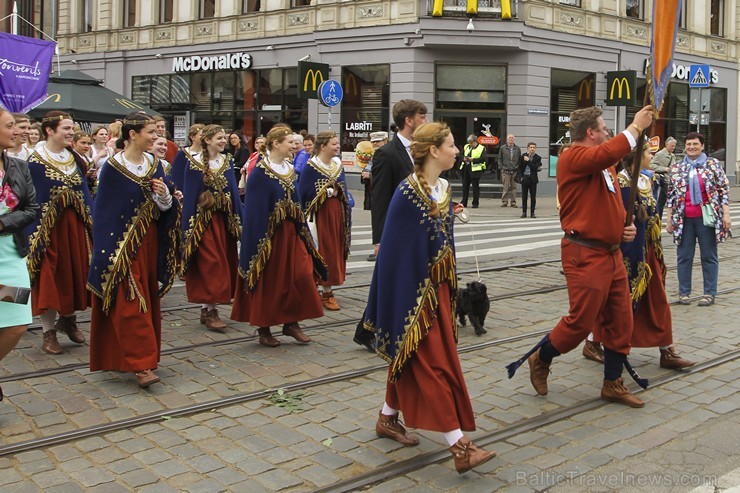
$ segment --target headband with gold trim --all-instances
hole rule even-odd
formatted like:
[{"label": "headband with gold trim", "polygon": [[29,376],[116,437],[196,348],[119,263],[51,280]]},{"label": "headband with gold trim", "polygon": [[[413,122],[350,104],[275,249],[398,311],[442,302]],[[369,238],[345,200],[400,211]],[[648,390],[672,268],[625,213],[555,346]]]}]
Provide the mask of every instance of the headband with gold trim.
[{"label": "headband with gold trim", "polygon": [[145,125],[152,123],[155,121],[151,118],[143,118],[141,119],[124,119],[123,121],[123,125],[128,125],[132,126]]},{"label": "headband with gold trim", "polygon": [[59,121],[66,119],[72,120],[71,116],[67,114],[60,114],[62,115],[58,115],[49,117],[43,117],[42,119],[42,123],[48,123],[52,122]]}]

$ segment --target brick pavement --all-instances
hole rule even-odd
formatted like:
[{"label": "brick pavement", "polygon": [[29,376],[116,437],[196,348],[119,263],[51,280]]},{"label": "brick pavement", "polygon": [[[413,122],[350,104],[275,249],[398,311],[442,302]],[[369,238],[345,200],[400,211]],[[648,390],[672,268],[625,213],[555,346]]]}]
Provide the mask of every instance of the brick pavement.
[{"label": "brick pavement", "polygon": [[[262,399],[115,432],[0,459],[0,491],[309,491],[398,461],[446,448],[439,434],[423,432],[420,447],[406,448],[374,436],[373,426],[384,391],[384,371],[377,371],[367,376],[308,388],[303,399],[304,411],[291,413]],[[235,394],[278,387],[320,376],[378,364],[380,360],[351,343],[352,326],[311,330],[315,343],[304,348],[288,343],[272,351],[253,342],[198,348],[162,357],[160,374],[165,382],[142,392],[129,378],[111,373],[90,373],[85,370],[3,384],[9,399],[0,406],[0,446]],[[449,460],[372,487],[376,491],[491,491],[498,488],[525,491],[544,489],[570,471],[593,476],[630,467],[625,461],[661,450],[688,433],[701,434],[703,427],[738,420],[737,361],[645,392],[646,409],[631,410],[610,404],[493,445],[500,455],[475,473],[457,476]],[[480,433],[494,432],[509,424],[594,398],[600,386],[601,369],[573,352],[553,364],[552,391],[545,399],[534,395],[524,371],[509,381],[502,368],[534,342],[530,339],[467,353],[461,357]],[[737,347],[737,293],[719,297],[714,308],[674,307],[674,330],[678,350],[701,361]],[[567,307],[566,292],[562,290],[494,303],[486,325],[490,332],[480,339],[469,329],[461,329],[461,345],[550,328]],[[169,313],[165,315],[163,349],[242,335],[252,331],[242,324],[233,324],[229,335],[212,334],[197,326],[197,309]],[[483,274],[491,295],[562,284],[557,263],[532,269],[517,269]],[[40,335],[27,334],[16,352],[4,361],[0,375],[87,361],[87,347],[78,347],[57,359],[39,353]],[[360,317],[366,292],[366,288],[338,292],[345,308],[332,319]],[[657,350],[638,349],[632,358],[642,375],[652,378],[665,372],[657,367]],[[721,263],[720,288],[737,286],[738,270],[733,262]],[[185,303],[181,287],[164,299],[169,307]],[[737,254],[739,249],[732,243],[721,246],[720,255]],[[668,278],[668,293],[676,294],[675,273]],[[481,212],[500,217],[514,210],[488,211],[485,205]],[[667,247],[668,265],[675,265],[675,251]],[[499,265],[508,260],[503,257],[487,264]],[[305,325],[319,325],[327,318]]]}]

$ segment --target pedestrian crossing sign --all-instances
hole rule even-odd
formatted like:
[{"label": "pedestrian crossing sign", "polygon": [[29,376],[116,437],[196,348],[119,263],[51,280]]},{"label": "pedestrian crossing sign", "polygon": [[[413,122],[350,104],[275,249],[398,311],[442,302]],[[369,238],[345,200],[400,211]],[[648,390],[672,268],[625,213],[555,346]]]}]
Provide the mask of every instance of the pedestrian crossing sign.
[{"label": "pedestrian crossing sign", "polygon": [[689,86],[692,88],[709,87],[710,83],[710,66],[707,64],[702,64],[700,65],[690,65],[689,78]]}]

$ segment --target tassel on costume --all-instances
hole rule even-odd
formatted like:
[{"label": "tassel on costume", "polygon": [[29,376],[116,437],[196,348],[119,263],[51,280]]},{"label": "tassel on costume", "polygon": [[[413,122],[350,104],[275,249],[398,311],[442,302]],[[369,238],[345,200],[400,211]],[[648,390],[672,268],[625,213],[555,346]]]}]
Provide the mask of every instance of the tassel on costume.
[{"label": "tassel on costume", "polygon": [[528,352],[516,361],[506,366],[508,374],[508,378],[511,379],[522,364],[533,354],[549,340],[549,332]]},{"label": "tassel on costume", "polygon": [[648,379],[642,378],[640,377],[626,358],[625,357],[624,366],[627,371],[633,379],[638,385],[644,389],[648,388],[649,383]]}]

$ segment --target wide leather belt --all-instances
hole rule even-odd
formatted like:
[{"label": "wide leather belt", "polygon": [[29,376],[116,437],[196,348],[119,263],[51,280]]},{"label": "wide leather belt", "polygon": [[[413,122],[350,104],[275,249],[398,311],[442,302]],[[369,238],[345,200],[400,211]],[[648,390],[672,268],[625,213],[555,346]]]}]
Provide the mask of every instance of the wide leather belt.
[{"label": "wide leather belt", "polygon": [[582,246],[589,248],[607,251],[611,253],[619,249],[620,244],[609,244],[596,240],[591,240],[583,238],[578,236],[565,233],[564,238],[569,241]]}]

